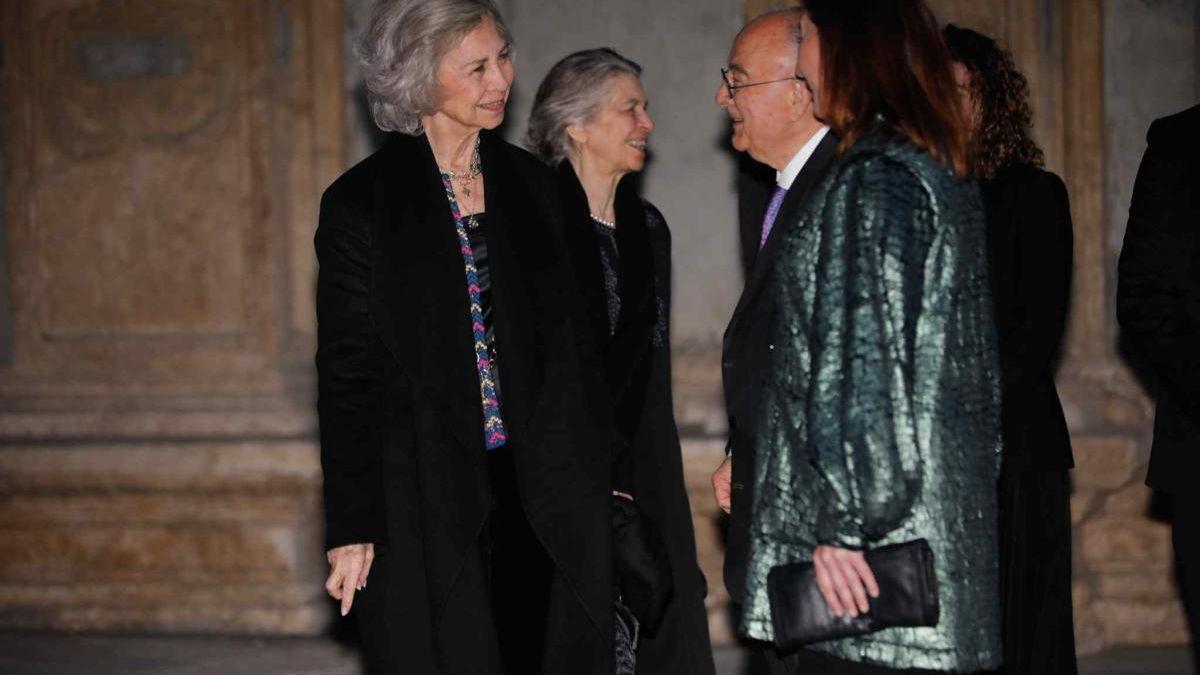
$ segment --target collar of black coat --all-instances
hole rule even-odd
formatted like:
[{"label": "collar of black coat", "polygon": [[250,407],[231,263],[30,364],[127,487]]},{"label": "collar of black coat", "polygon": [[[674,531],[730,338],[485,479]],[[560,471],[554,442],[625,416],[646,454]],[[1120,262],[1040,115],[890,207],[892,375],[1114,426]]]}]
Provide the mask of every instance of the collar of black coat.
[{"label": "collar of black coat", "polygon": [[[463,258],[444,187],[427,138],[392,133],[382,151],[380,169],[376,174],[376,199],[380,207],[375,272],[380,290],[375,307],[384,341],[404,370],[431,397],[445,405],[444,418],[463,446],[483,452],[481,406]],[[543,332],[556,319],[547,313],[557,304],[548,299],[549,274],[560,254],[554,245],[553,219],[543,194],[550,184],[544,168],[511,155],[521,152],[489,132],[481,132],[480,152],[484,175],[492,311],[500,376],[502,416],[512,435],[521,436],[539,400],[544,371]],[[534,186],[538,169],[546,176],[542,186]]]}]

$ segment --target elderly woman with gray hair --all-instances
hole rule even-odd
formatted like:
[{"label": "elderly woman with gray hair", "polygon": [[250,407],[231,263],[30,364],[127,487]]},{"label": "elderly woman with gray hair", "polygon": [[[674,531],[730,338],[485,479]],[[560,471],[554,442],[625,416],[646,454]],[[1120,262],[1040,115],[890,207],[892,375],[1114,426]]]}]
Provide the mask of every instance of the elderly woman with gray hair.
[{"label": "elderly woman with gray hair", "polygon": [[319,412],[330,595],[341,601],[341,613],[356,612],[370,672],[436,674],[614,673],[613,567],[612,552],[612,426],[599,365],[583,351],[570,265],[560,240],[561,222],[553,175],[536,159],[490,132],[502,123],[514,73],[511,39],[501,16],[489,0],[383,0],[377,7],[359,48],[374,119],[389,134],[384,147],[342,175],[324,192],[315,243],[320,266],[317,285]]},{"label": "elderly woman with gray hair", "polygon": [[[641,66],[604,47],[570,54],[552,67],[536,94],[527,135],[528,146],[555,169],[563,212],[564,237],[575,274],[575,284],[590,327],[585,336],[600,356],[621,450],[614,467],[613,483],[625,499],[617,498],[614,526],[617,584],[621,597],[617,621],[618,673],[635,673],[625,605],[632,609],[637,673],[696,675],[714,673],[704,600],[706,583],[698,568],[690,511],[683,481],[679,440],[673,415],[668,327],[670,300],[670,234],[663,216],[654,206],[640,198],[629,175],[643,170],[648,138],[654,127],[640,79]],[[667,563],[648,575],[646,550],[656,551]],[[645,589],[657,586],[674,589],[668,602],[657,602]]]}]

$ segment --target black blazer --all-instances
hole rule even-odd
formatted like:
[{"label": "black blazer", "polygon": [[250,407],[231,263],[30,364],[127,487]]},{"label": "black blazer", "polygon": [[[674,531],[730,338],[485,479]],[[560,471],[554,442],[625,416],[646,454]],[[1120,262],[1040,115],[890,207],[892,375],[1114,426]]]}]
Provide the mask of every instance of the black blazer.
[{"label": "black blazer", "polygon": [[1057,355],[1065,328],[1070,298],[1073,241],[1072,224],[1066,187],[1056,175],[1033,166],[1021,165],[1002,169],[996,176],[980,183],[986,214],[988,257],[995,316],[999,336],[1002,388],[1003,467],[1005,471],[1064,469],[1073,466],[1069,433],[1054,380]]},{"label": "black blazer", "polygon": [[740,181],[745,191],[739,198],[759,200],[757,208],[742,205],[741,232],[744,252],[751,264],[744,289],[724,334],[722,356],[722,375],[729,430],[727,451],[733,453],[732,478],[732,503],[724,566],[725,583],[734,601],[739,601],[743,590],[749,551],[749,533],[754,477],[754,447],[761,393],[767,372],[770,351],[776,328],[776,309],[773,294],[768,290],[775,254],[784,232],[798,221],[808,196],[820,182],[835,157],[837,141],[831,131],[819,144],[793,183],[782,203],[771,232],[762,250],[758,250],[761,222],[774,182],[764,188],[759,180],[747,179]]},{"label": "black blazer", "polygon": [[738,205],[740,258],[744,279],[748,279],[759,251],[761,235],[761,223],[775,185],[775,170],[754,160],[747,153],[738,153],[737,189]]},{"label": "black blazer", "polygon": [[1152,378],[1157,410],[1147,484],[1167,492],[1193,491],[1200,466],[1200,105],[1153,122],[1147,136],[1148,145],[1135,182],[1126,234],[1118,268],[1117,310],[1126,349],[1145,363]]},{"label": "black blazer", "polygon": [[[462,257],[445,195],[427,139],[392,134],[383,148],[336,180],[323,195],[316,245],[320,265],[317,288],[319,409],[327,548],[355,542],[375,542],[379,551],[367,587],[355,600],[370,667],[383,672],[492,673],[501,670],[479,537],[492,504]],[[610,432],[602,431],[598,372],[585,367],[577,333],[582,320],[572,309],[572,274],[563,248],[552,174],[528,154],[485,131],[480,148],[486,190],[487,234],[501,400],[525,514],[556,565],[545,659],[547,672],[612,673],[612,566],[595,562],[611,560]]]}]

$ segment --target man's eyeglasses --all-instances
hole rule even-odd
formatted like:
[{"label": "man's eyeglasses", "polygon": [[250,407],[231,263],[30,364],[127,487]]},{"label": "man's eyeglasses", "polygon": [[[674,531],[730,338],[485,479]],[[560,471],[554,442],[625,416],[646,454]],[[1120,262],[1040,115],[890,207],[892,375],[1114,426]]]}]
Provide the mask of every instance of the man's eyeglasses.
[{"label": "man's eyeglasses", "polygon": [[749,83],[736,84],[730,81],[729,76],[729,69],[726,67],[721,67],[721,77],[731,99],[733,98],[738,90],[750,87],[793,80],[804,80],[800,75],[794,75],[789,77],[766,81]]}]

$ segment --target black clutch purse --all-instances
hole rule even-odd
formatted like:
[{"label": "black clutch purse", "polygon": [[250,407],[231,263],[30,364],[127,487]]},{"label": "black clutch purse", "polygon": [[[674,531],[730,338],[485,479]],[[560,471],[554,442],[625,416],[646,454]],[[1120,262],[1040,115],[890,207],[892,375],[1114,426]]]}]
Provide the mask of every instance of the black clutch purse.
[{"label": "black clutch purse", "polygon": [[939,619],[938,593],[932,551],[925,539],[880,547],[865,552],[865,558],[878,583],[880,594],[878,598],[869,598],[869,611],[856,617],[834,615],[817,586],[812,562],[799,562],[773,567],[768,576],[768,592],[776,645],[781,652],[793,652],[805,644],[871,633],[887,627],[906,626],[936,626]]},{"label": "black clutch purse", "polygon": [[639,508],[636,503],[621,497],[613,496],[613,529],[616,581],[622,602],[637,619],[641,630],[653,636],[661,623],[674,592],[672,569],[663,538],[654,524]]}]

